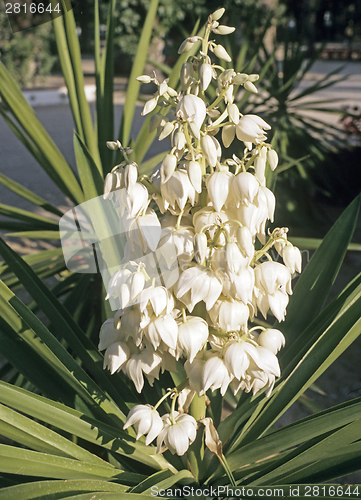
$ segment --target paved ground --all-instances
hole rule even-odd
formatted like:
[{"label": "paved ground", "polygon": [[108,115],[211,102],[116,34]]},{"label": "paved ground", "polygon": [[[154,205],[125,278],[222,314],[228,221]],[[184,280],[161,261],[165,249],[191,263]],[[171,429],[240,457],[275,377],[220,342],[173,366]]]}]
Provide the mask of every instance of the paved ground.
[{"label": "paved ground", "polygon": [[[324,392],[323,396],[307,390],[305,403],[298,403],[291,408],[282,420],[282,425],[310,413],[305,404],[314,402],[323,409],[361,395],[361,375],[360,370],[361,338],[318,380],[318,384]],[[0,148],[1,152],[0,171],[34,191],[56,205],[65,207],[70,206],[68,201],[50,180],[22,145],[14,136],[0,117]],[[70,110],[68,104],[48,107],[39,107],[35,109],[40,120],[54,140],[68,161],[74,166],[74,159],[72,143],[73,131],[73,124]],[[319,98],[336,100],[343,99],[342,105],[356,106],[361,104],[361,63],[347,63],[341,73],[350,75],[349,79],[319,94]],[[342,64],[328,61],[321,61],[316,63],[307,76],[302,86],[309,85],[319,80],[327,73],[333,70]],[[115,120],[118,127],[120,120],[125,95],[124,91],[126,83],[124,79],[120,78],[115,81]],[[24,201],[0,185],[0,202],[26,209],[33,209],[33,206]],[[360,271],[361,264],[359,255],[350,253],[347,257],[347,272],[353,275]],[[50,77],[45,84],[49,88],[56,88],[64,84],[60,77]],[[134,131],[139,130],[142,121],[141,112],[141,105],[136,110]],[[151,151],[151,156],[162,150],[165,145],[156,141]],[[361,473],[350,477],[342,482],[361,482]],[[91,61],[84,61],[84,69],[89,75],[93,70]],[[22,250],[31,251],[33,242],[25,241]],[[94,79],[90,75],[86,79],[87,84],[93,83]],[[340,278],[340,288],[345,277],[344,272]]]}]

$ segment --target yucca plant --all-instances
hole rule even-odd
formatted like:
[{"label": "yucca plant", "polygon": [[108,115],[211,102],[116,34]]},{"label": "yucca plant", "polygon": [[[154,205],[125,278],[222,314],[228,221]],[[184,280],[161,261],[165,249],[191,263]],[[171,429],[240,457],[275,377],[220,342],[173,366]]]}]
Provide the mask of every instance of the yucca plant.
[{"label": "yucca plant", "polygon": [[[233,404],[234,411],[221,421],[222,397],[218,390],[206,392],[209,402],[205,416],[212,419],[217,435],[208,420],[204,421],[209,450],[203,450],[201,431],[187,454],[156,453],[156,448],[140,441],[131,426],[124,427],[129,411],[137,405],[152,405],[179,383],[180,371],[164,373],[151,388],[147,383],[139,394],[127,376],[115,368],[113,375],[103,369],[104,359],[93,341],[98,322],[95,309],[89,309],[90,300],[97,305],[99,318],[111,315],[108,307],[103,305],[101,280],[89,274],[67,276],[51,291],[43,284],[42,277],[48,273],[49,261],[55,273],[65,268],[60,248],[22,259],[4,241],[0,242],[4,280],[0,282],[0,350],[16,372],[7,365],[1,370],[7,381],[0,383],[0,432],[7,439],[0,447],[1,499],[57,498],[97,499],[151,497],[157,494],[170,498],[180,494],[186,496],[192,487],[195,496],[250,496],[239,488],[283,485],[287,494],[289,485],[319,484],[360,469],[360,397],[277,430],[271,427],[286,410],[360,334],[361,275],[357,276],[327,307],[323,307],[351,240],[360,208],[360,196],[346,210],[323,241],[299,278],[288,308],[286,319],[276,326],[282,330],[288,342],[279,355],[282,374],[268,398],[262,390],[251,396],[248,392],[236,399],[228,392],[225,398]],[[82,81],[72,23],[72,13],[67,13],[64,18],[55,20],[58,40],[61,49],[77,132],[74,141],[79,178],[72,172],[24,102],[3,67],[0,74],[0,93],[11,114],[1,113],[14,131],[75,204],[95,199],[103,192],[103,178],[118,160],[101,142],[115,137],[111,129],[104,135],[104,121],[99,119],[98,134],[103,134],[98,143],[90,124],[87,105],[82,95]],[[18,219],[17,233],[57,239],[58,229],[53,221],[3,206],[3,212]],[[112,112],[107,89],[110,83],[106,60],[110,66],[109,52],[105,52],[102,62],[98,56],[98,115],[104,109]],[[140,165],[152,137],[146,124],[132,147],[135,161]],[[6,178],[2,178],[4,183],[34,203],[58,215],[58,209]],[[132,113],[136,100],[130,89],[120,136],[123,145],[128,144]],[[27,307],[9,288],[21,284],[35,301]],[[205,140],[203,146],[209,167],[213,167],[213,157]],[[154,1],[148,15],[148,37],[156,7]],[[193,123],[183,101],[183,122]],[[346,498],[358,497],[354,488],[342,492]],[[150,170],[163,159],[159,157],[144,165]],[[191,55],[188,50],[177,65],[176,72]],[[47,318],[44,323],[32,312],[35,307]],[[145,34],[138,59],[143,56],[147,43]],[[163,175],[168,176],[169,159],[163,162]],[[175,76],[166,83],[170,89],[178,81]],[[324,497],[332,497],[335,489],[325,489]],[[160,406],[166,411],[172,410],[166,401]],[[111,9],[107,34],[111,38]],[[194,144],[197,149],[197,131],[190,129],[195,136]],[[143,72],[140,66],[132,75],[137,76]],[[67,294],[63,304],[56,297]],[[214,53],[225,54],[219,47]],[[234,106],[229,113],[234,116]]]}]

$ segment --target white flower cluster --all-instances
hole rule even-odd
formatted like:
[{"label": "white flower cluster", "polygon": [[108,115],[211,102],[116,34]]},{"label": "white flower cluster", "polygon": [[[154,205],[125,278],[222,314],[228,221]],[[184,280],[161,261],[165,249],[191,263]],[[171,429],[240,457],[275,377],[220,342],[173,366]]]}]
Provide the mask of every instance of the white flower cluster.
[{"label": "white flower cluster", "polygon": [[[276,169],[278,161],[277,154],[266,141],[266,132],[271,127],[261,118],[254,115],[242,115],[234,102],[234,93],[241,84],[247,91],[256,92],[255,82],[259,76],[242,74],[212,63],[208,50],[227,62],[231,60],[224,47],[209,40],[210,33],[227,34],[234,30],[217,23],[225,9],[219,9],[209,17],[204,37],[192,37],[182,43],[180,52],[186,52],[199,40],[203,44],[198,57],[190,56],[181,69],[181,93],[169,88],[167,79],[160,84],[156,77],[142,76],[137,79],[143,82],[155,82],[159,91],[145,104],[143,115],[160,106],[161,111],[152,114],[149,129],[158,131],[159,140],[170,137],[172,148],[151,177],[139,176],[137,165],[129,159],[130,150],[123,150],[125,160],[106,177],[104,197],[116,197],[116,205],[127,230],[127,245],[123,264],[110,280],[107,295],[119,300],[119,308],[114,318],[106,321],[101,330],[99,349],[105,350],[104,365],[113,373],[122,369],[132,380],[138,392],[142,391],[145,376],[151,385],[163,370],[176,371],[175,361],[182,361],[187,375],[181,391],[172,391],[174,402],[178,397],[183,413],[187,409],[194,394],[202,395],[218,388],[223,396],[230,384],[235,394],[240,390],[255,393],[265,387],[268,396],[281,372],[276,354],[286,341],[279,330],[247,326],[260,311],[266,319],[269,309],[280,322],[284,319],[291,289],[291,274],[301,271],[301,253],[287,239],[287,228],[277,228],[266,235],[266,223],[273,220],[276,198],[266,186],[266,168]],[[158,452],[164,443],[172,453],[184,454],[195,438],[196,422],[191,415],[175,412],[173,403],[171,413],[161,418],[155,408],[138,405],[131,410],[125,427],[135,424],[139,436],[147,434],[146,444],[158,437]],[[178,278],[171,286],[156,286],[141,257],[162,248],[162,255],[169,266],[176,265],[179,271]],[[242,142],[243,156],[223,160],[221,144],[216,136],[220,130],[223,144],[227,149],[235,138]],[[205,92],[213,79],[217,82],[217,96],[213,103],[208,103]],[[274,261],[270,252],[273,247],[282,258],[284,263]],[[170,257],[165,250],[170,243],[175,249],[175,255]],[[108,143],[111,148],[121,147],[120,143]]]}]

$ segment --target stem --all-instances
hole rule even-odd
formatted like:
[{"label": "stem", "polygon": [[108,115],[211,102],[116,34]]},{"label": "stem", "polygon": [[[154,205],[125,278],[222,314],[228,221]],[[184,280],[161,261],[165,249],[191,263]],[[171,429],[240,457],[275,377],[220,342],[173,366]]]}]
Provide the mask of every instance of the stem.
[{"label": "stem", "polygon": [[184,210],[183,208],[178,216],[175,228],[177,231],[180,227],[180,224],[182,216],[183,216]]},{"label": "stem", "polygon": [[[197,432],[197,436],[195,440],[189,448],[188,453],[189,468],[195,477],[197,481],[204,475],[204,471],[202,466],[204,459],[204,432],[203,428],[199,428]],[[205,395],[201,396],[195,395],[190,406],[189,410],[189,414],[193,416],[197,420],[204,418],[206,410]]]},{"label": "stem", "polygon": [[187,322],[186,312],[185,307],[182,307],[182,314],[184,324],[186,322]]},{"label": "stem", "polygon": [[157,403],[154,407],[154,410],[156,410],[167,397],[171,395],[174,391],[175,390],[170,390],[172,391],[168,391]]},{"label": "stem", "polygon": [[220,123],[228,116],[228,114],[227,107],[222,114],[213,122],[211,126],[207,128],[208,131],[213,129],[217,128]]}]

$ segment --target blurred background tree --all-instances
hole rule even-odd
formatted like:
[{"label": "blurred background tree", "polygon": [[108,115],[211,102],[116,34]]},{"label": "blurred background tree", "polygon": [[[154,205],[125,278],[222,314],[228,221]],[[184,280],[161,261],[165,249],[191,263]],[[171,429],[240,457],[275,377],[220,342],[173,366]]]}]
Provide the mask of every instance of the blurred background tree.
[{"label": "blurred background tree", "polygon": [[22,87],[34,84],[40,77],[40,80],[51,72],[55,59],[51,47],[53,36],[52,24],[48,23],[16,33],[12,32],[9,20],[5,12],[4,2],[0,2],[0,56],[1,60],[9,70],[13,76]]}]

